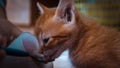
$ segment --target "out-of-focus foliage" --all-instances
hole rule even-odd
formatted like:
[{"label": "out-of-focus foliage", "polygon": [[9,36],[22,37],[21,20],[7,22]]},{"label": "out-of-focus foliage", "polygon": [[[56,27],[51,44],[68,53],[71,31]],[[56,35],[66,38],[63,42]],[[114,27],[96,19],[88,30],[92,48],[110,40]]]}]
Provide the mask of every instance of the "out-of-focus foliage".
[{"label": "out-of-focus foliage", "polygon": [[76,6],[80,11],[81,12],[86,15],[92,17],[98,21],[100,23],[104,25],[115,27],[120,28],[120,19],[119,21],[120,17],[120,0],[75,0]]}]

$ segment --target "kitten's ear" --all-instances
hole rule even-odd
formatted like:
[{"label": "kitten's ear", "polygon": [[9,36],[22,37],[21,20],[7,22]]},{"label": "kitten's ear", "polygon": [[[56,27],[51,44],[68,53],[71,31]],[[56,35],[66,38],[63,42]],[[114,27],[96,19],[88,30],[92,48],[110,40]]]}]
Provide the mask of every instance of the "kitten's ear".
[{"label": "kitten's ear", "polygon": [[38,1],[36,4],[40,13],[40,14],[44,14],[45,12],[46,10],[47,12],[47,7],[45,7],[42,3],[41,5]]},{"label": "kitten's ear", "polygon": [[73,23],[71,22],[75,21],[75,12],[74,14],[75,9],[74,0],[60,0],[60,1],[55,13],[55,17],[61,18],[60,19],[65,21],[65,23]]}]

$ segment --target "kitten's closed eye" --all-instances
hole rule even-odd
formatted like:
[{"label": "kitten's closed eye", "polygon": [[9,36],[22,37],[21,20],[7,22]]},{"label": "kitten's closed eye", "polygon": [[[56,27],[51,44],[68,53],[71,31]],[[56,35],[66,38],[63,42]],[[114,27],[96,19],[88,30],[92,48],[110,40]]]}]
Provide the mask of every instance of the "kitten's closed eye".
[{"label": "kitten's closed eye", "polygon": [[69,36],[64,36],[60,35],[62,36],[54,36],[52,37],[58,41],[58,43],[66,42],[65,41],[69,39]]},{"label": "kitten's closed eye", "polygon": [[69,36],[60,35],[58,36],[51,36],[54,38],[67,38]]},{"label": "kitten's closed eye", "polygon": [[49,43],[48,42],[50,38],[46,38],[42,41],[45,43]]}]

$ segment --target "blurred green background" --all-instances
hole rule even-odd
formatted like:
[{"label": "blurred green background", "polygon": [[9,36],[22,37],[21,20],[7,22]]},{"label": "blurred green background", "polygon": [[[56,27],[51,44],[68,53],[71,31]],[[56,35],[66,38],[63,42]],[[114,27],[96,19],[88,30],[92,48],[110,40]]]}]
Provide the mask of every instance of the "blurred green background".
[{"label": "blurred green background", "polygon": [[97,23],[100,23],[107,26],[112,27],[114,27],[120,29],[120,0],[75,0],[76,6],[82,13],[95,19],[99,22]]}]

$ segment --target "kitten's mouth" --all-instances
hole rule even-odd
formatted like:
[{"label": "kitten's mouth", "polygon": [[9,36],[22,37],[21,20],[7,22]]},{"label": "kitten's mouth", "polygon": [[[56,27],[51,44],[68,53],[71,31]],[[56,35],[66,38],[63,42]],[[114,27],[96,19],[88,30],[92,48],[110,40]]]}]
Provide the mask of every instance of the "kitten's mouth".
[{"label": "kitten's mouth", "polygon": [[55,58],[57,51],[53,52],[55,53],[49,54],[44,54],[44,58],[46,62],[51,62],[55,60]]},{"label": "kitten's mouth", "polygon": [[50,56],[44,55],[40,57],[35,57],[31,56],[33,59],[39,62],[47,63],[50,62],[54,61],[56,59],[54,59]]}]

